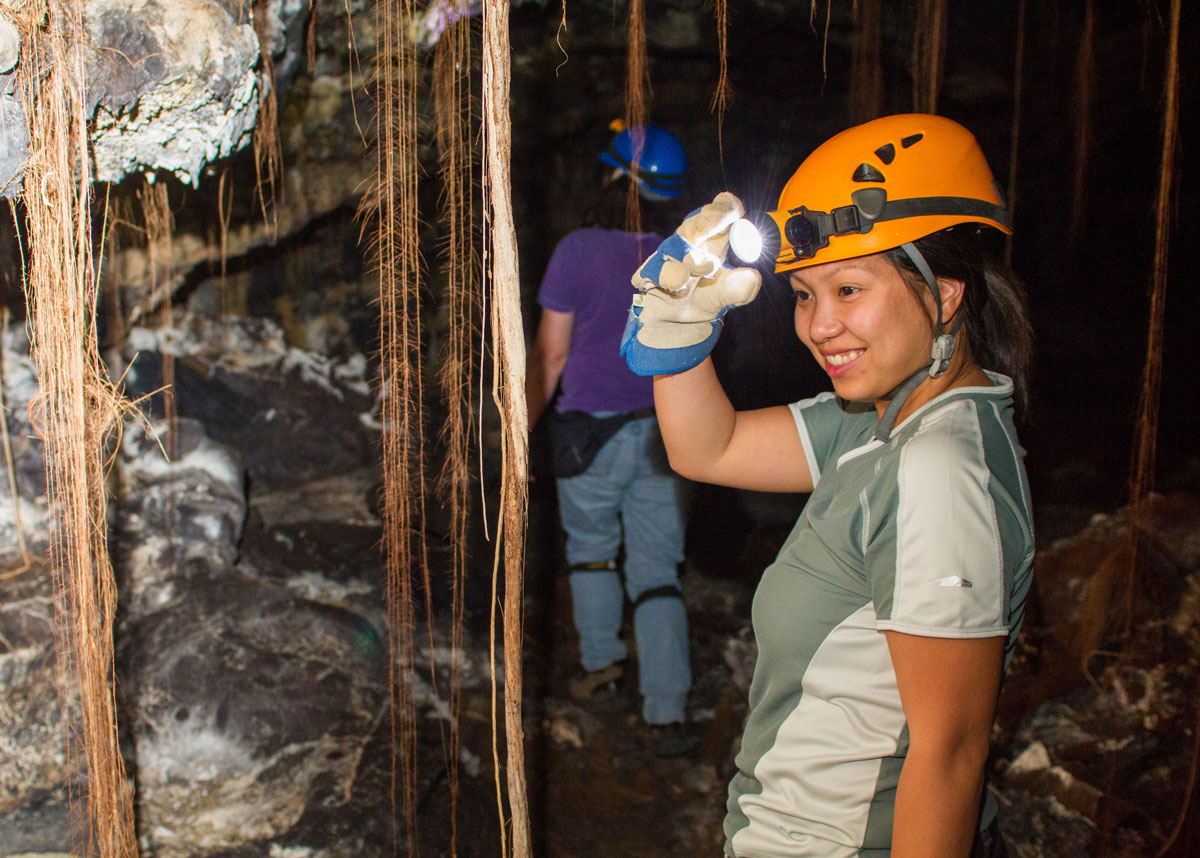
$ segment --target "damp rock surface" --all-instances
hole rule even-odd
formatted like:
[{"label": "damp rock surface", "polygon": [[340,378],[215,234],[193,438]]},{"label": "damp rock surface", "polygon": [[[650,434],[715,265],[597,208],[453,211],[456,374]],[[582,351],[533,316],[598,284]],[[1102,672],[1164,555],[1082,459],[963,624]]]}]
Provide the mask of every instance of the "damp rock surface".
[{"label": "damp rock surface", "polygon": [[267,320],[237,319],[219,323],[202,318],[188,318],[178,328],[134,330],[129,339],[127,385],[131,395],[149,395],[148,409],[162,413],[163,358],[173,359],[174,405],[178,414],[201,422],[210,438],[237,450],[253,491],[265,486],[296,485],[372,466],[376,455],[377,421],[373,415],[376,407],[365,377],[366,363],[360,354],[337,361],[287,345],[279,326]]},{"label": "damp rock surface", "polygon": [[[140,837],[150,853],[161,858],[192,858],[285,836],[311,807],[337,808],[350,801],[365,750],[386,712],[388,672],[375,562],[358,570],[352,579],[324,569],[318,555],[303,569],[280,564],[275,528],[331,519],[363,527],[374,523],[366,503],[369,475],[343,480],[340,487],[353,513],[336,504],[281,504],[265,518],[257,512],[250,539],[245,538],[251,488],[274,498],[279,475],[296,495],[305,495],[305,477],[329,467],[319,459],[312,467],[271,467],[256,457],[270,448],[286,462],[305,462],[310,456],[297,450],[313,432],[311,414],[327,413],[344,402],[347,394],[328,365],[286,348],[271,329],[232,321],[219,330],[136,333],[132,340],[142,348],[155,348],[147,365],[161,368],[164,357],[191,368],[175,375],[178,417],[127,431],[122,448],[122,484],[118,537],[127,614],[121,630],[120,667],[133,735]],[[273,420],[278,428],[251,444],[245,439]],[[134,384],[143,382],[145,370],[136,366]]]},{"label": "damp rock surface", "polygon": [[[5,477],[0,479],[0,568],[10,569],[43,555],[47,547],[49,505],[46,495],[46,475],[41,441],[34,430],[29,405],[38,392],[35,366],[30,354],[27,334],[21,326],[13,325],[6,330],[0,330],[0,403],[3,407],[3,436],[7,450],[4,462]],[[12,469],[8,469],[8,456],[12,456]]]},{"label": "damp rock surface", "polygon": [[88,111],[92,115],[96,176],[100,181],[117,181],[130,172],[167,170],[184,183],[196,185],[204,167],[241,149],[249,142],[258,117],[262,86],[278,87],[293,77],[303,54],[303,27],[310,5],[300,0],[274,0],[263,7],[265,51],[278,58],[274,80],[261,76],[261,51],[249,4],[189,0],[90,0],[85,13],[93,48],[88,69]]},{"label": "damp rock surface", "polygon": [[[0,72],[0,198],[15,199],[21,190],[25,167],[30,155],[30,144],[27,118],[19,97],[16,74]],[[0,28],[5,24],[0,17]]]},{"label": "damp rock surface", "polygon": [[[261,75],[262,56],[250,5],[228,0],[89,0],[83,9],[87,37],[83,49],[84,110],[90,121],[95,180],[113,183],[136,171],[169,171],[186,184],[196,185],[205,167],[236,152],[250,142],[264,87],[284,89],[297,71],[304,53],[304,28],[311,6],[302,0],[274,0],[263,5],[263,37],[276,74],[271,79]],[[18,75],[34,73],[28,63],[8,62],[6,52],[0,74],[0,196],[12,198],[19,192],[24,166],[29,156],[29,139],[23,128],[24,112],[13,87]]]},{"label": "damp rock surface", "polygon": [[85,14],[94,49],[87,78],[92,106],[96,179],[113,182],[136,170],[168,169],[186,183],[196,183],[203,165],[234,152],[248,142],[258,114],[258,75],[259,43],[251,22],[235,8],[227,9],[224,4],[191,0],[92,0]]},{"label": "damp rock surface", "polygon": [[1131,510],[1095,515],[1083,529],[1038,553],[1036,591],[1004,695],[995,736],[996,760],[992,784],[1001,799],[1003,828],[1020,856],[1153,855],[1166,842],[1184,809],[1184,788],[1193,763],[1200,683],[1200,503],[1189,493],[1150,497],[1140,518],[1139,566],[1131,575]]},{"label": "damp rock surface", "polygon": [[0,851],[64,852],[70,849],[72,832],[78,833],[78,815],[70,816],[67,792],[69,785],[79,798],[85,795],[83,762],[68,752],[67,725],[77,728],[77,700],[62,678],[55,639],[56,580],[47,561],[49,512],[42,447],[30,419],[30,404],[39,391],[24,329],[15,325],[0,331],[0,386],[7,451],[0,486],[0,739]]}]

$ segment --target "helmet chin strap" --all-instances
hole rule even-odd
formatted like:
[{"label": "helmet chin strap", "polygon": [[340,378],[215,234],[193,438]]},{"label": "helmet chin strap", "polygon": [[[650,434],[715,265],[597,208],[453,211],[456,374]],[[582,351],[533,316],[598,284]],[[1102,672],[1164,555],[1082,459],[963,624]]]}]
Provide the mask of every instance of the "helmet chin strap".
[{"label": "helmet chin strap", "polygon": [[935,300],[936,312],[935,338],[932,344],[930,363],[918,369],[890,393],[890,401],[879,421],[873,437],[884,442],[889,439],[899,412],[911,394],[925,379],[938,377],[946,372],[954,351],[957,334],[966,315],[960,313],[951,325],[949,331],[943,332],[942,302],[937,280],[920,250],[911,241],[900,246],[923,276]]}]

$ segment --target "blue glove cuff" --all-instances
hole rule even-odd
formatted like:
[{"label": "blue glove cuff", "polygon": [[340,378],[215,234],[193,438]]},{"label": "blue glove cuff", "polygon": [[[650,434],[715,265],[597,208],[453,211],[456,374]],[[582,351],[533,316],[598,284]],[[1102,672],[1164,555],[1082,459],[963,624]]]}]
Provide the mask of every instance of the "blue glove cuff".
[{"label": "blue glove cuff", "polygon": [[645,345],[636,338],[643,325],[639,318],[642,310],[640,306],[631,306],[621,343],[620,352],[633,372],[640,376],[664,375],[678,373],[698,365],[712,350],[719,337],[723,324],[720,315],[710,322],[711,334],[703,341],[690,346],[674,348],[654,348]]}]

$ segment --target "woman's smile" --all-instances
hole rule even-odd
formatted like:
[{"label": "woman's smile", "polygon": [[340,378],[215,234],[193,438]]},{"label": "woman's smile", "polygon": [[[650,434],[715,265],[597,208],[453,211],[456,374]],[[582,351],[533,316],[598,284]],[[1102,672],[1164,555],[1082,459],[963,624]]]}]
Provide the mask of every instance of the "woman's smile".
[{"label": "woman's smile", "polygon": [[865,353],[865,349],[854,349],[846,351],[824,354],[826,370],[831,377],[837,377],[844,374],[850,370],[850,365]]}]

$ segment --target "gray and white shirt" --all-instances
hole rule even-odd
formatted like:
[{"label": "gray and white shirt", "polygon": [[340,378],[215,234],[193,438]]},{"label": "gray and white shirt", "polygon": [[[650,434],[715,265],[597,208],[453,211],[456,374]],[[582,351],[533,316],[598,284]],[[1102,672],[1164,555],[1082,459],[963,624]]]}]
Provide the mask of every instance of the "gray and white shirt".
[{"label": "gray and white shirt", "polygon": [[[738,858],[822,858],[889,855],[895,792],[908,746],[907,728],[884,631],[945,638],[1007,637],[1005,664],[1010,656],[1031,581],[1034,544],[1027,480],[1012,418],[1012,383],[1007,377],[989,373],[995,387],[957,387],[928,402],[895,428],[888,442],[874,441],[875,409],[853,412],[828,392],[791,406],[816,485],[802,515],[758,587],[752,615],[758,650],[747,721],[729,792],[725,852]],[[987,806],[980,826],[989,823],[995,806]]]}]

